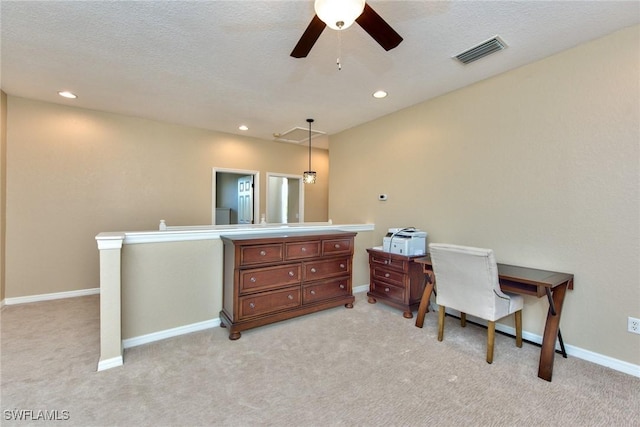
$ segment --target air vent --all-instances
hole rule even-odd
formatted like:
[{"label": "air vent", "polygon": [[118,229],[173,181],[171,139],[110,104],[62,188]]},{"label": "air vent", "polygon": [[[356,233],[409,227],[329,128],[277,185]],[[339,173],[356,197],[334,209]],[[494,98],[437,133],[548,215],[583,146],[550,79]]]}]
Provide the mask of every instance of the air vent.
[{"label": "air vent", "polygon": [[[307,143],[309,139],[309,128],[296,127],[281,134],[275,133],[274,137],[276,141],[286,142],[293,143]],[[311,138],[313,138],[320,135],[324,135],[326,133],[321,131],[311,130]]]},{"label": "air vent", "polygon": [[477,60],[493,53],[505,49],[507,46],[498,36],[486,41],[470,49],[455,56],[455,58],[464,64],[467,64]]}]

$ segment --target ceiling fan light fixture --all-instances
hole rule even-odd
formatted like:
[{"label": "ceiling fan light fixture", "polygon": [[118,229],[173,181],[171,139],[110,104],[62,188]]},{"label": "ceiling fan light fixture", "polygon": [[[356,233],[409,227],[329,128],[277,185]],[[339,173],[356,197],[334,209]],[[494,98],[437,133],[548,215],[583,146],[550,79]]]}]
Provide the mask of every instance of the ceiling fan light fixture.
[{"label": "ceiling fan light fixture", "polygon": [[315,0],[314,7],[316,14],[326,25],[335,30],[343,30],[351,26],[362,13],[365,5],[365,0]]}]

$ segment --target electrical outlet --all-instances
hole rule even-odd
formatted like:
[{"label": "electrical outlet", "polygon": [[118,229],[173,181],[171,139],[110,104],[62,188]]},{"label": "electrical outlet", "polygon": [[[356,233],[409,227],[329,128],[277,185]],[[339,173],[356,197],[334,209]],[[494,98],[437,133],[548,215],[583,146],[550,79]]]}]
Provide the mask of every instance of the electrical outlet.
[{"label": "electrical outlet", "polygon": [[628,317],[628,332],[639,334],[640,334],[640,319],[631,317]]}]

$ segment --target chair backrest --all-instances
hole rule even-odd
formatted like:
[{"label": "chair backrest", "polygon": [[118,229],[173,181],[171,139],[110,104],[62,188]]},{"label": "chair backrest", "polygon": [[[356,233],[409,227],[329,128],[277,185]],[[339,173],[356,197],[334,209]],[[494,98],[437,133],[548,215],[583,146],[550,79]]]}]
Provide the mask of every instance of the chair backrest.
[{"label": "chair backrest", "polygon": [[429,245],[431,259],[435,275],[437,292],[436,303],[486,320],[496,320],[509,313],[509,297],[501,292],[499,282],[497,265],[493,251],[489,249],[447,244],[433,243]]}]

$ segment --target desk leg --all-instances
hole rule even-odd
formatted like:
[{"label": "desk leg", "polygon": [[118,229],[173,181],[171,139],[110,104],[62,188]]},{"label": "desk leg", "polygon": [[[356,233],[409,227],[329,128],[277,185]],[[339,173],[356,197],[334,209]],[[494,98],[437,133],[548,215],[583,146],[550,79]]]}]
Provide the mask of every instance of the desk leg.
[{"label": "desk leg", "polygon": [[563,303],[568,283],[565,283],[554,288],[552,295],[552,299],[553,305],[550,305],[546,321],[541,350],[539,365],[538,377],[551,382],[554,361],[556,337],[558,337],[560,320]]},{"label": "desk leg", "polygon": [[425,273],[426,284],[421,300],[416,320],[415,326],[421,328],[423,327],[424,320],[428,307],[431,295],[433,291],[434,285],[434,279],[431,275],[434,273]]}]

